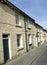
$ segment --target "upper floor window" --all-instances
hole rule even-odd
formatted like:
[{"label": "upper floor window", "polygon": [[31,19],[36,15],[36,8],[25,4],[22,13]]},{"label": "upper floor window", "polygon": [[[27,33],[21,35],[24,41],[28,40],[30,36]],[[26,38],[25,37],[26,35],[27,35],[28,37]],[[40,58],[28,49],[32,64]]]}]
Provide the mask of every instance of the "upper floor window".
[{"label": "upper floor window", "polygon": [[16,14],[16,24],[17,26],[21,26],[21,19],[19,14]]},{"label": "upper floor window", "polygon": [[27,22],[27,28],[29,28],[30,30],[31,26],[30,21],[29,19]]},{"label": "upper floor window", "polygon": [[20,15],[16,14],[16,24],[20,25],[19,24],[19,16]]}]

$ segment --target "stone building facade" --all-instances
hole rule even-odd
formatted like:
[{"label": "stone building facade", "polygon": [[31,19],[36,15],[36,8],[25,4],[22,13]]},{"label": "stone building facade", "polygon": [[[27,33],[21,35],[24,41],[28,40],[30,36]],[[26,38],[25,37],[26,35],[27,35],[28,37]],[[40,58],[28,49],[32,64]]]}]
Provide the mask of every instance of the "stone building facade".
[{"label": "stone building facade", "polygon": [[[42,29],[42,27],[37,24],[36,26],[36,24],[34,19],[33,19],[29,16],[14,5],[10,2],[7,0],[0,0],[0,64],[6,62],[7,62],[7,61],[19,56],[24,54],[25,52],[29,52],[28,51],[36,46],[38,46],[38,42],[40,42],[44,39],[40,40],[40,30],[42,33],[41,32],[42,36],[45,31],[45,35],[47,35],[47,32]],[[39,37],[38,39],[37,34],[39,31]],[[46,36],[45,39],[47,40]]]}]

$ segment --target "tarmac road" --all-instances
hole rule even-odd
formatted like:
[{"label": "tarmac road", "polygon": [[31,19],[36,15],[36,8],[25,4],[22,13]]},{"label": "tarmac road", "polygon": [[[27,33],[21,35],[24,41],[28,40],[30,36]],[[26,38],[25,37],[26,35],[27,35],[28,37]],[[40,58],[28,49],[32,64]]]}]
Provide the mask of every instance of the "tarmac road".
[{"label": "tarmac road", "polygon": [[47,65],[47,48],[44,53],[37,59],[31,64],[29,65]]}]

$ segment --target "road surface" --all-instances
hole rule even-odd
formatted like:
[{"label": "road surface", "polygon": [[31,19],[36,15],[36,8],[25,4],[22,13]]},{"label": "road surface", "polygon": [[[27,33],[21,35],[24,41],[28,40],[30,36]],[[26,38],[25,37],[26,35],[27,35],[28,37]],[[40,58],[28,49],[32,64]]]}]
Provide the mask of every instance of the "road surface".
[{"label": "road surface", "polygon": [[47,48],[44,53],[42,55],[37,58],[39,59],[37,59],[31,64],[29,65],[47,65]]}]

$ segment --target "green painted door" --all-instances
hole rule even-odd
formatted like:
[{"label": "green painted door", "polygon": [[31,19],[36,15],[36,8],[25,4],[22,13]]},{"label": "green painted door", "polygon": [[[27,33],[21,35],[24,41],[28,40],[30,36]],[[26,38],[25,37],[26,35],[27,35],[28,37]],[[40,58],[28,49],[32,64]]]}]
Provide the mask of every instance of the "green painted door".
[{"label": "green painted door", "polygon": [[8,43],[8,39],[3,39],[3,44],[4,56],[4,62],[6,62],[9,58],[9,48]]}]

